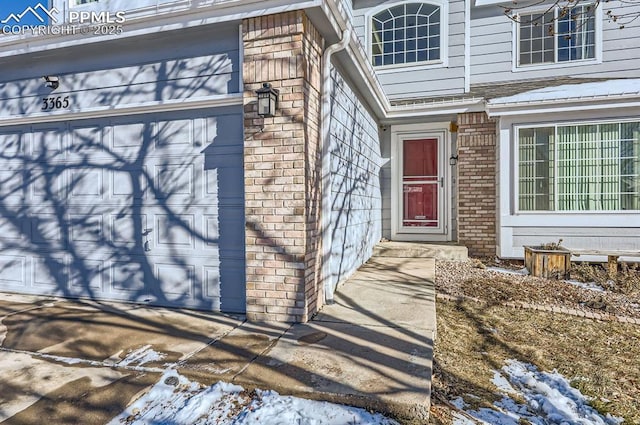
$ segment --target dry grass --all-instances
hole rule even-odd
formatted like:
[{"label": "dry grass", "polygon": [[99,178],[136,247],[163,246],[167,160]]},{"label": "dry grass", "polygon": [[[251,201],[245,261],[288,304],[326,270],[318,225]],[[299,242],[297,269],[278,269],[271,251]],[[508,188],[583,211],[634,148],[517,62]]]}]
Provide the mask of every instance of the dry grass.
[{"label": "dry grass", "polygon": [[[468,302],[437,302],[438,336],[435,349],[434,373],[433,423],[451,423],[446,411],[446,401],[461,395],[475,407],[488,406],[501,397],[491,382],[493,371],[501,368],[509,358],[534,364],[542,370],[558,370],[587,396],[595,397],[591,405],[602,412],[624,417],[627,423],[640,425],[640,402],[640,326],[613,322],[601,322],[565,315],[513,309],[505,307]],[[467,394],[479,397],[475,399]]]},{"label": "dry grass", "polygon": [[640,293],[640,265],[633,263],[632,264],[624,263],[619,264],[617,276],[611,281],[603,265],[584,262],[574,264],[570,271],[571,277],[583,282],[594,282],[611,291],[628,295],[633,295],[638,296]]}]

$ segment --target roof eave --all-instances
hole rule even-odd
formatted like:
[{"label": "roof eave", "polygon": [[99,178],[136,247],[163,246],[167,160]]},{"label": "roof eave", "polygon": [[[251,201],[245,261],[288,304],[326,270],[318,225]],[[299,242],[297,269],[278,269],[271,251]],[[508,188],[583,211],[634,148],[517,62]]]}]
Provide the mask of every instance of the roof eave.
[{"label": "roof eave", "polygon": [[627,108],[640,107],[640,94],[632,94],[634,95],[584,97],[571,99],[554,99],[525,102],[515,102],[493,103],[490,100],[486,105],[487,114],[491,117],[496,116],[507,116],[550,113],[567,112],[583,111],[614,108]]}]

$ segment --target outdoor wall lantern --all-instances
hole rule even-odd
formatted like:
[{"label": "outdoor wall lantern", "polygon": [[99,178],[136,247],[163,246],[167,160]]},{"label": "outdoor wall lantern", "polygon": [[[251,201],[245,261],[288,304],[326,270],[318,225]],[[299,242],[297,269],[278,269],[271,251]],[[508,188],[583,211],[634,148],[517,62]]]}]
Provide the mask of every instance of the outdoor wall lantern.
[{"label": "outdoor wall lantern", "polygon": [[59,86],[59,77],[55,76],[44,76],[43,78],[46,82],[46,87],[53,89],[51,90],[56,90]]},{"label": "outdoor wall lantern", "polygon": [[458,161],[458,155],[452,155],[449,159],[449,164],[452,166],[456,165]]},{"label": "outdoor wall lantern", "polygon": [[270,83],[263,83],[263,87],[255,91],[258,96],[258,115],[262,117],[271,117],[275,116],[278,100],[279,90],[273,88]]}]

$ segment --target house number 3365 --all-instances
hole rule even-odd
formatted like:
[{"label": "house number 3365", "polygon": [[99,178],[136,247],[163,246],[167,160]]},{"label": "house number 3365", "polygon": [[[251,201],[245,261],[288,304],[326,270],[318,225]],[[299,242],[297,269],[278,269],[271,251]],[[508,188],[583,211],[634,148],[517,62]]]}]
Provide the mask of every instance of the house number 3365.
[{"label": "house number 3365", "polygon": [[60,96],[56,97],[46,97],[42,98],[42,111],[61,109],[67,109],[70,105],[70,100],[69,96],[63,97]]}]

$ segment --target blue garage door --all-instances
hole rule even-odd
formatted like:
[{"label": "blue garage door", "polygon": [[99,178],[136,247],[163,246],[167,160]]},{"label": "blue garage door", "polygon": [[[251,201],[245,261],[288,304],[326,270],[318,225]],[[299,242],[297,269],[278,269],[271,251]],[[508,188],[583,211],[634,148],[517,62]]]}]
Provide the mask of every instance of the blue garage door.
[{"label": "blue garage door", "polygon": [[242,116],[238,108],[219,108],[203,111],[159,114],[0,129],[0,291],[136,302],[154,305],[234,312],[245,312],[244,192],[243,165]]}]

